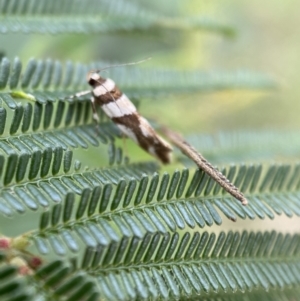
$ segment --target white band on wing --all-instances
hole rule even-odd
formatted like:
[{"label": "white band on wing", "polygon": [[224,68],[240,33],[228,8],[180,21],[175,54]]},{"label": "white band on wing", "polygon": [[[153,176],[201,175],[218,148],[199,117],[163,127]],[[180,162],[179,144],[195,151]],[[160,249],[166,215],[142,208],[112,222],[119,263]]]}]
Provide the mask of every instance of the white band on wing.
[{"label": "white band on wing", "polygon": [[[115,86],[115,82],[114,81],[110,79],[106,79],[106,81],[102,84],[98,86],[93,89],[93,92],[96,97],[100,97],[100,96],[105,94],[111,91],[112,91]],[[114,101],[113,98],[112,101]]]}]

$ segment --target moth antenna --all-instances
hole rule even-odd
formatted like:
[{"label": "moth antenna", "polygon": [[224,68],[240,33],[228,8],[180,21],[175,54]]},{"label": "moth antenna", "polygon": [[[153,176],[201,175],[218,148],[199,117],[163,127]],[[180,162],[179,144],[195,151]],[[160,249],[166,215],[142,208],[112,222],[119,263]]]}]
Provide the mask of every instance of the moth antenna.
[{"label": "moth antenna", "polygon": [[[105,70],[102,72],[107,73],[109,73]],[[99,72],[100,72],[100,71],[99,70]]]},{"label": "moth antenna", "polygon": [[99,70],[98,71],[98,72],[102,72],[103,70],[116,67],[123,66],[134,65],[142,63],[151,59],[153,58],[149,57],[148,58],[138,61],[129,63],[119,64],[108,66],[103,68]]},{"label": "moth antenna", "polygon": [[121,66],[135,65],[149,60],[153,58],[149,57],[148,58],[138,61],[129,63],[119,64],[108,66],[101,69],[93,69],[88,72],[87,77],[88,79],[90,76],[90,74],[95,73],[99,73],[107,69]]}]

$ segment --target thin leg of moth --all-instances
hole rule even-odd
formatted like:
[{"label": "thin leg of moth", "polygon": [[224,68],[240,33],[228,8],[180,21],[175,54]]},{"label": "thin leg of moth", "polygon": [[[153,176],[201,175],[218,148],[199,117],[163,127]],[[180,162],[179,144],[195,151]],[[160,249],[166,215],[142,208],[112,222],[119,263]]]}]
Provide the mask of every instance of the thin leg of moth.
[{"label": "thin leg of moth", "polygon": [[245,206],[248,202],[246,198],[240,190],[236,187],[219,171],[214,167],[193,147],[178,134],[165,127],[160,128],[164,134],[169,138],[171,142],[175,145],[186,155],[196,163],[198,167],[199,167],[212,178],[230,194],[238,200]]},{"label": "thin leg of moth", "polygon": [[97,136],[100,136],[99,125],[100,120],[95,104],[95,99],[92,95],[91,100],[91,105],[93,114],[93,118],[95,125]]},{"label": "thin leg of moth", "polygon": [[91,100],[91,105],[93,113],[93,118],[94,122],[98,125],[98,124],[100,121],[99,117],[95,104],[95,99],[92,95]]},{"label": "thin leg of moth", "polygon": [[91,90],[84,90],[86,91],[82,91],[77,93],[76,94],[65,97],[67,99],[72,99],[76,97],[77,98],[78,98],[82,96],[87,95],[91,93]]}]

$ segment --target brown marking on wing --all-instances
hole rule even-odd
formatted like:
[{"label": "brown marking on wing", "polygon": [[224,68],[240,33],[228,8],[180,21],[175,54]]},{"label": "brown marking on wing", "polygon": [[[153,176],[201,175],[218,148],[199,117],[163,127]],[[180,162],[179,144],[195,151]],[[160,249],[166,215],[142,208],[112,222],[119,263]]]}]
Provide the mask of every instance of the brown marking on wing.
[{"label": "brown marking on wing", "polygon": [[125,115],[121,117],[115,117],[111,119],[117,124],[123,125],[132,130],[136,137],[138,142],[139,146],[149,153],[149,151],[152,147],[156,156],[165,164],[170,163],[170,153],[172,149],[154,130],[148,123],[147,129],[150,135],[144,136],[140,126],[141,124],[140,117],[136,112],[135,114]]},{"label": "brown marking on wing", "polygon": [[[122,96],[123,93],[121,92],[119,88],[115,85],[113,89],[110,91],[106,91],[108,92],[104,94],[99,96],[94,95],[94,92],[93,94],[95,98],[95,101],[97,105],[101,105],[109,103],[115,101]],[[94,82],[93,87],[94,88],[104,84],[106,80],[106,79],[101,77],[97,82]]]}]

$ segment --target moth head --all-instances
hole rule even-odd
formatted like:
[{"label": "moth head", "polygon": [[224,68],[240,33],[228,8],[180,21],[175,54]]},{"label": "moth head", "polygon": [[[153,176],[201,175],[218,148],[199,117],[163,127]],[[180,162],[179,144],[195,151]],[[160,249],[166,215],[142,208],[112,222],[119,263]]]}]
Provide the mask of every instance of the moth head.
[{"label": "moth head", "polygon": [[101,71],[97,70],[91,70],[87,75],[87,81],[92,87],[97,83],[98,83],[101,77],[100,78],[99,72]]}]

